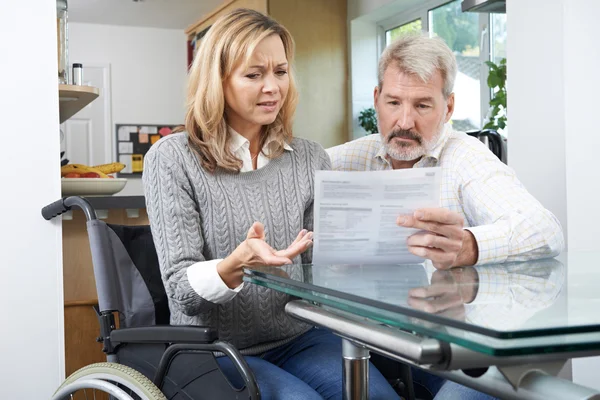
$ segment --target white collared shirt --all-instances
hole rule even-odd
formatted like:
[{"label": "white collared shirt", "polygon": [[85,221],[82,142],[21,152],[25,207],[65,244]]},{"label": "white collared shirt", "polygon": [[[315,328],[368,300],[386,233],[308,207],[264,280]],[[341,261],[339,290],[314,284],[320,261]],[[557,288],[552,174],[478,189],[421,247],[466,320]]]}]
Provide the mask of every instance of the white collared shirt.
[{"label": "white collared shirt", "polygon": [[[217,265],[224,259],[215,259],[195,263],[187,268],[187,274],[190,285],[201,297],[213,303],[218,304],[226,303],[235,297],[238,292],[243,288],[244,283],[233,289],[231,289],[224,283],[217,270]],[[230,147],[231,152],[243,163],[239,173],[253,171],[252,157],[250,153],[250,141],[230,127],[227,127],[231,136]],[[266,141],[261,151],[257,157],[257,169],[264,168],[269,162],[269,145],[274,139],[270,136]],[[294,151],[287,143],[283,145],[286,151]]]},{"label": "white collared shirt", "polygon": [[[229,131],[231,138],[230,148],[232,152],[238,159],[242,160],[243,164],[240,172],[245,172],[253,170],[252,160],[249,147],[250,145],[250,141],[230,127],[229,126]],[[274,140],[273,137],[269,137],[266,141],[261,152],[258,154],[257,161],[257,170],[268,164],[269,160],[268,156],[269,154],[269,144]],[[288,151],[294,151],[287,143],[284,144],[284,149]]]}]

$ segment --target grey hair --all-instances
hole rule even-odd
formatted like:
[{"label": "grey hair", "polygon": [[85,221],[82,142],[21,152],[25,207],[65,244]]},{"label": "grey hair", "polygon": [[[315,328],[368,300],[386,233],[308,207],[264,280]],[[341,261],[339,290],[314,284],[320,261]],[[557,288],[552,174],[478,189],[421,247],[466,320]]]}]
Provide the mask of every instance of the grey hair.
[{"label": "grey hair", "polygon": [[440,71],[444,83],[443,90],[443,95],[447,98],[452,93],[457,72],[457,68],[456,59],[453,53],[444,41],[438,37],[430,37],[423,33],[407,33],[392,42],[383,52],[379,60],[378,73],[378,80],[379,90],[382,89],[383,81],[383,77],[387,69],[392,62],[403,72],[408,74],[415,75],[425,82],[429,81],[434,74],[436,70]]}]

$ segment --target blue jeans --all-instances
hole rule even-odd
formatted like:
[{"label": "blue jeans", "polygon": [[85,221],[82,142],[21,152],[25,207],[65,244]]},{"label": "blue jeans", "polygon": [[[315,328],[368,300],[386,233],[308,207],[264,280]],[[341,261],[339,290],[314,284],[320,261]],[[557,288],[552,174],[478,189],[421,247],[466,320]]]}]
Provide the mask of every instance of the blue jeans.
[{"label": "blue jeans", "polygon": [[[322,328],[314,328],[289,343],[267,352],[260,357],[246,356],[245,359],[255,375],[263,400],[303,400],[342,399],[342,351],[341,338]],[[371,363],[369,369],[369,383],[370,399],[375,400],[383,399],[387,400],[400,399],[388,382]],[[219,357],[217,360],[222,370],[233,385],[238,388],[244,386],[241,377],[228,357]]]},{"label": "blue jeans", "polygon": [[419,390],[427,392],[436,400],[491,400],[495,398],[470,388],[427,372],[418,368],[411,368],[411,369],[415,391],[417,394]]}]

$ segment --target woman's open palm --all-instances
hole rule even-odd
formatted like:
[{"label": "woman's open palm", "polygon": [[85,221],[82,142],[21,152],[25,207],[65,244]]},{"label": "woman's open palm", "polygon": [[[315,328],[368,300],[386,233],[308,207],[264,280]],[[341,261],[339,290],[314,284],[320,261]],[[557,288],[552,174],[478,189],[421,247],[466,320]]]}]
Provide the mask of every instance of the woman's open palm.
[{"label": "woman's open palm", "polygon": [[260,265],[277,266],[287,264],[292,264],[292,259],[308,249],[312,244],[313,233],[306,230],[302,230],[292,244],[286,250],[274,250],[265,240],[264,227],[260,222],[255,222],[249,230],[245,241],[247,250],[244,258],[246,266]]}]

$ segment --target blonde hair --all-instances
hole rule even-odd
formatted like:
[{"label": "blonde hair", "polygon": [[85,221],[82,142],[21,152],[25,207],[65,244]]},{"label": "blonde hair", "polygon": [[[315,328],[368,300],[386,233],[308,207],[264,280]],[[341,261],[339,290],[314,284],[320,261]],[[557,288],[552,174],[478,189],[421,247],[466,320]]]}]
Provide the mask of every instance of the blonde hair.
[{"label": "blonde hair", "polygon": [[282,40],[288,63],[289,88],[281,109],[273,123],[264,127],[261,136],[260,148],[262,149],[266,140],[269,136],[273,137],[267,156],[272,159],[282,154],[286,143],[290,143],[292,139],[292,122],[298,100],[298,96],[291,66],[293,61],[294,51],[294,41],[287,29],[271,18],[253,10],[240,8],[233,11],[219,18],[210,28],[202,39],[189,73],[188,81],[185,128],[188,134],[190,146],[198,153],[202,166],[212,173],[218,168],[239,172],[243,163],[229,149],[230,138],[225,117],[225,102],[223,84],[242,62],[248,63],[256,46],[269,35],[278,35]]},{"label": "blonde hair", "polygon": [[385,49],[380,58],[378,72],[378,82],[380,91],[383,85],[383,77],[387,69],[392,62],[404,73],[416,75],[425,82],[430,80],[436,70],[440,71],[444,83],[443,90],[443,94],[446,99],[452,93],[457,72],[457,68],[455,56],[445,42],[440,37],[430,37],[423,33],[407,33],[394,41]]}]

